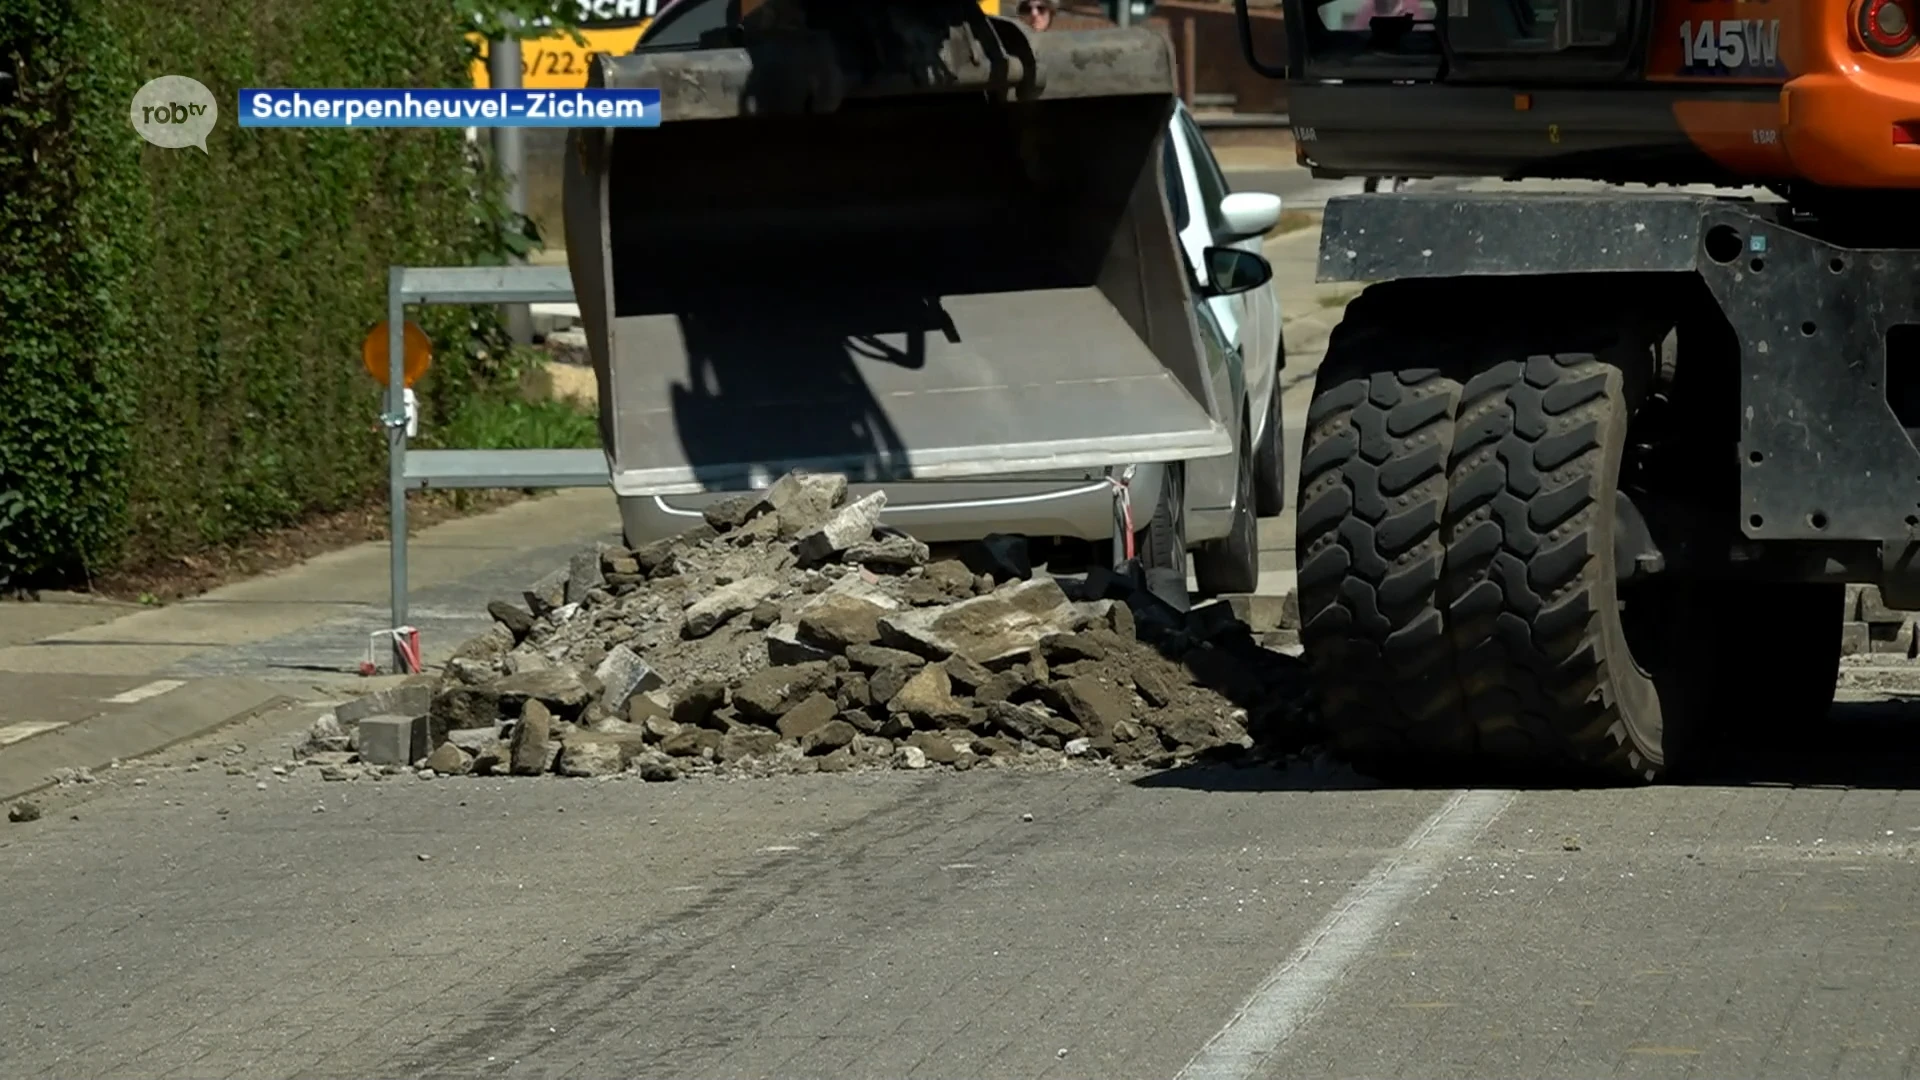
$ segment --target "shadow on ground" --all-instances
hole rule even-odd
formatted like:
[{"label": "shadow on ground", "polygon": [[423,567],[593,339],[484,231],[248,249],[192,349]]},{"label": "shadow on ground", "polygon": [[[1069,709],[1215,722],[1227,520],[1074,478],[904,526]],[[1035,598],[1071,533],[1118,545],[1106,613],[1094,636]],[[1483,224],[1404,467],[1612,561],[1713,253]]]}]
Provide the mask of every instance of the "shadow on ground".
[{"label": "shadow on ground", "polygon": [[[1671,786],[1730,787],[1831,787],[1882,790],[1920,789],[1920,697],[1883,701],[1837,703],[1828,717],[1779,732],[1729,731],[1697,765],[1665,783]],[[1322,747],[1323,733],[1312,724],[1309,711],[1300,709],[1293,724],[1279,729],[1268,728],[1254,749],[1225,759],[1218,753],[1140,778],[1136,786],[1219,792],[1353,790],[1440,790],[1474,786],[1523,790],[1575,790],[1610,786],[1570,775],[1521,774],[1497,770],[1464,771],[1436,765],[1429,775],[1382,780],[1362,773]]]}]

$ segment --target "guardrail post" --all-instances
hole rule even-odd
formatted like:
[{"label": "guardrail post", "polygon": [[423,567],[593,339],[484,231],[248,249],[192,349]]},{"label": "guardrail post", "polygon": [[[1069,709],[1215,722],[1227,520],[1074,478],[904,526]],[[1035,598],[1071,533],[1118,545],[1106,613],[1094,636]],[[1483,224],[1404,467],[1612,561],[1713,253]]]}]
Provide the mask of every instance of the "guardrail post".
[{"label": "guardrail post", "polygon": [[407,491],[405,461],[407,449],[404,355],[405,304],[403,295],[405,268],[396,266],[390,268],[388,308],[388,378],[387,411],[383,421],[386,427],[390,460],[390,572],[392,651],[395,673],[407,672],[410,668],[403,646],[400,631],[406,624],[408,612],[407,574]]}]

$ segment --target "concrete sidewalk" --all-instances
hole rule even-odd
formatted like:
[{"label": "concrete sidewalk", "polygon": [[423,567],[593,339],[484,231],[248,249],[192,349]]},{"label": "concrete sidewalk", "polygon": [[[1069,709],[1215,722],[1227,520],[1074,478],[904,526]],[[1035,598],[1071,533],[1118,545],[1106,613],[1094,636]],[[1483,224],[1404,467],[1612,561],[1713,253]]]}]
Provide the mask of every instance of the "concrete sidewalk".
[{"label": "concrete sidewalk", "polygon": [[[369,634],[388,626],[389,564],[385,541],[336,551],[284,570],[160,608],[92,602],[58,594],[40,603],[0,603],[0,800],[43,786],[57,769],[99,768],[110,761],[145,755],[227,724],[289,703],[335,700],[394,680],[360,678],[355,669],[367,650]],[[610,490],[556,492],[496,511],[431,527],[409,537],[409,621],[421,629],[423,658],[430,668],[487,625],[486,601],[524,588],[586,544],[619,538],[618,510]]]}]

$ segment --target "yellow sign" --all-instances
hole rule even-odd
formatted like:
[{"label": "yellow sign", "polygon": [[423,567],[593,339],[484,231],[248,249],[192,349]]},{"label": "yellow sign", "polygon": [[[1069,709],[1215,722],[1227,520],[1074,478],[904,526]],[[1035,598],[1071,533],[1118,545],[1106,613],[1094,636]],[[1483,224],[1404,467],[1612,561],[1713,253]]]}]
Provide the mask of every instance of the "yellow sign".
[{"label": "yellow sign", "polygon": [[[621,55],[631,52],[651,19],[643,19],[631,25],[614,28],[583,27],[580,32],[586,42],[586,46],[576,44],[569,33],[561,32],[542,38],[523,40],[521,44],[522,87],[529,89],[574,89],[584,87],[593,56],[598,53]],[[484,41],[479,41],[482,57],[475,63],[472,74],[474,87],[482,89],[490,88]]]},{"label": "yellow sign", "polygon": [[[593,56],[601,53],[624,55],[631,52],[665,0],[580,0],[583,18],[580,33],[586,44],[577,45],[567,31],[521,42],[522,87],[529,89],[572,89],[585,87]],[[473,85],[480,89],[490,88],[485,52],[486,42],[473,35],[482,55],[472,68]],[[989,15],[999,13],[1000,0],[979,0],[981,9]]]}]

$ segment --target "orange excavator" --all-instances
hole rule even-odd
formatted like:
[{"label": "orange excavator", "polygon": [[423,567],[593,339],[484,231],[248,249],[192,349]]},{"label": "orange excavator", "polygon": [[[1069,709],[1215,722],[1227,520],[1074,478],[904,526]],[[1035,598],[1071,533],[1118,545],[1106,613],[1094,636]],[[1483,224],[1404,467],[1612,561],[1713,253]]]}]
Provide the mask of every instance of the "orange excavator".
[{"label": "orange excavator", "polygon": [[1729,749],[1767,745],[1788,751],[1821,743],[1838,676],[1847,583],[1873,583],[1896,609],[1920,601],[1920,30],[1913,0],[1439,0],[1354,20],[1354,0],[1284,0],[1286,42],[1257,40],[1244,0],[1236,0],[1247,62],[1287,85],[1298,160],[1320,177],[1416,177],[1407,190],[1340,197],[1327,205],[1318,255],[1321,280],[1367,282],[1334,334],[1314,388],[1301,464],[1297,550],[1303,645],[1319,684],[1321,717],[1336,744],[1383,776],[1502,775],[1645,781],[1708,770]]}]

